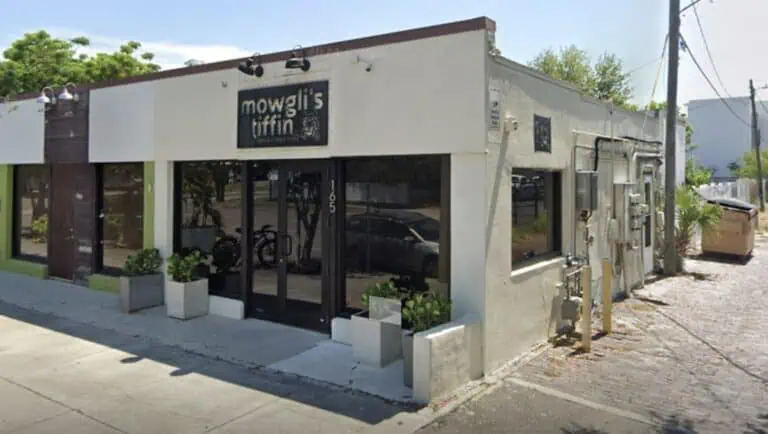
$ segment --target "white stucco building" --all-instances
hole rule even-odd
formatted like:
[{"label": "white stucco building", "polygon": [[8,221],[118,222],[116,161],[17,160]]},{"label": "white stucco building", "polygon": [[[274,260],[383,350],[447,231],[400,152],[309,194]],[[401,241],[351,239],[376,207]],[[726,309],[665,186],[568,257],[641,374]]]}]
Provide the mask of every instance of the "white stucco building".
[{"label": "white stucco building", "polygon": [[[726,178],[732,176],[728,167],[730,163],[739,161],[744,154],[752,149],[750,128],[752,113],[749,97],[724,98],[724,101],[733,109],[733,113],[719,98],[692,100],[687,104],[689,120],[693,128],[692,143],[699,145],[692,153],[697,163],[707,168],[715,169],[714,178]],[[762,110],[759,102],[757,102],[758,124],[762,131],[768,132],[768,113]]]},{"label": "white stucco building", "polygon": [[[17,108],[0,119],[1,223],[0,268],[42,276],[53,276],[103,288],[112,288],[126,257],[141,248],[157,248],[165,256],[195,248],[210,256],[210,295],[230,300],[235,315],[288,323],[327,332],[360,309],[360,295],[367,285],[401,275],[418,276],[453,301],[452,321],[473,323],[471,344],[446,386],[488,373],[552,335],[559,324],[564,291],[559,285],[566,254],[582,255],[595,264],[607,258],[613,269],[616,294],[638,283],[653,268],[655,191],[662,186],[664,115],[622,111],[504,57],[494,48],[496,22],[481,18],[225,62],[211,63],[70,89],[79,99],[41,105],[34,94],[10,103]],[[576,172],[596,172],[596,196],[589,209],[577,200]],[[238,259],[224,264],[215,251],[221,239],[237,246]],[[595,265],[592,283],[597,297],[602,271]],[[679,146],[677,176],[682,181],[683,146]],[[585,246],[585,217],[591,242]]]}]

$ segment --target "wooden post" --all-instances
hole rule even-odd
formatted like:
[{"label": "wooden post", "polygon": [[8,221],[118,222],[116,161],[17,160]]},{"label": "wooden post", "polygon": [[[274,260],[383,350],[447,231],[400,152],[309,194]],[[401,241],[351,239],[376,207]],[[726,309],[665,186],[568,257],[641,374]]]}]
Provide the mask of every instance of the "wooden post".
[{"label": "wooden post", "polygon": [[602,261],[602,299],[603,303],[602,316],[602,330],[605,335],[611,333],[612,325],[612,274],[611,265],[609,259],[605,258]]},{"label": "wooden post", "polygon": [[585,265],[582,269],[581,274],[582,298],[582,326],[581,330],[582,334],[582,350],[585,352],[591,352],[591,307],[592,303],[591,286],[591,265]]}]

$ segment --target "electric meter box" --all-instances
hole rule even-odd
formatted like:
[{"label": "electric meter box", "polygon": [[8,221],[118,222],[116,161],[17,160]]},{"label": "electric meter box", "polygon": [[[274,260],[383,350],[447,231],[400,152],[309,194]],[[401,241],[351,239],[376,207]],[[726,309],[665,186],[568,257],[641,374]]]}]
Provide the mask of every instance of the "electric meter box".
[{"label": "electric meter box", "polygon": [[594,171],[576,171],[576,198],[575,203],[577,211],[595,211],[597,208],[598,192],[598,172]]}]

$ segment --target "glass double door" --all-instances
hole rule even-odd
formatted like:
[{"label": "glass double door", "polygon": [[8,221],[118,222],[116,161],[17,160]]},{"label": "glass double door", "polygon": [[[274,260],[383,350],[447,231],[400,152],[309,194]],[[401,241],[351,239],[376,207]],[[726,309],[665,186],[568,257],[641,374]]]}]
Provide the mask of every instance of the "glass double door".
[{"label": "glass double door", "polygon": [[245,216],[251,223],[250,245],[246,248],[252,253],[246,262],[252,271],[249,276],[251,291],[247,305],[250,316],[297,325],[303,327],[324,330],[328,328],[328,281],[327,264],[325,260],[328,236],[327,232],[328,163],[315,161],[261,161],[250,163],[251,195],[251,216]]}]

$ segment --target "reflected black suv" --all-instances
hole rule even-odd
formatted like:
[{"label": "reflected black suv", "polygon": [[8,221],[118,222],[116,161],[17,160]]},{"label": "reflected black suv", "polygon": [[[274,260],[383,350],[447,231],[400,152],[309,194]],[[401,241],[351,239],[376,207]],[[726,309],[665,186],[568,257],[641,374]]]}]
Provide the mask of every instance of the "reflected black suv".
[{"label": "reflected black suv", "polygon": [[440,224],[438,220],[414,211],[382,210],[348,216],[346,224],[346,248],[348,264],[357,269],[395,273],[417,273],[427,277],[436,277],[438,265]]}]

